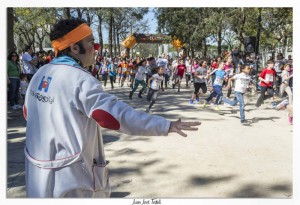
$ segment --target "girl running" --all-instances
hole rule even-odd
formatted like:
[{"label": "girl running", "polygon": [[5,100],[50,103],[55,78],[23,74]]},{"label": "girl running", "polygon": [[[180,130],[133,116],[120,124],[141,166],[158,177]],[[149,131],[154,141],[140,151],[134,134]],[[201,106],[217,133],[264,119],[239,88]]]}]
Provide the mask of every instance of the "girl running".
[{"label": "girl running", "polygon": [[194,84],[194,93],[193,93],[189,103],[191,104],[195,104],[194,103],[195,98],[197,102],[200,102],[199,95],[200,87],[204,95],[207,91],[206,81],[208,77],[207,72],[207,60],[204,60],[200,62],[200,67],[197,68],[194,75],[195,75]]},{"label": "girl running", "polygon": [[211,101],[213,97],[216,97],[217,95],[215,110],[219,111],[220,110],[218,105],[219,105],[222,99],[223,94],[222,92],[222,88],[224,80],[226,73],[224,70],[225,65],[226,61],[222,61],[224,62],[219,63],[219,65],[218,69],[216,69],[209,75],[213,75],[215,72],[216,77],[213,83],[213,91],[208,98],[204,99],[207,101],[202,105],[203,109],[206,107],[207,103]]},{"label": "girl running", "polygon": [[285,91],[288,95],[289,100],[289,104],[292,105],[293,103],[293,95],[291,89],[289,85],[289,81],[293,76],[294,75],[290,75],[290,66],[289,64],[285,64],[283,68],[283,70],[281,74],[282,82],[280,86],[280,90],[279,94],[280,98],[281,96],[282,98]]},{"label": "girl running", "polygon": [[[152,76],[148,81],[148,85],[150,85],[150,86],[147,97],[147,101],[150,102],[149,106],[146,110],[147,113],[151,113],[151,108],[154,104],[155,103],[158,96],[158,94],[159,88],[163,79],[164,68],[160,66],[161,67],[158,67],[157,73],[153,75]],[[150,81],[151,82],[151,86],[150,83]],[[151,81],[152,80],[152,83]]]}]

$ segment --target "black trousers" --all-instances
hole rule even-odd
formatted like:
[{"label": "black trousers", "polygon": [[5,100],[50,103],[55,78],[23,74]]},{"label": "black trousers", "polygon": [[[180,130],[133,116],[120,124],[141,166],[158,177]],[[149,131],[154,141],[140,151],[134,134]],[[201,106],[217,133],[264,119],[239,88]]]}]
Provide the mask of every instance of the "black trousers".
[{"label": "black trousers", "polygon": [[[256,106],[257,107],[261,106],[261,105],[265,99],[267,99],[273,97],[274,93],[274,91],[273,87],[271,87],[261,86],[261,94],[257,101]],[[266,97],[265,94],[266,90],[268,93],[268,94]]]}]

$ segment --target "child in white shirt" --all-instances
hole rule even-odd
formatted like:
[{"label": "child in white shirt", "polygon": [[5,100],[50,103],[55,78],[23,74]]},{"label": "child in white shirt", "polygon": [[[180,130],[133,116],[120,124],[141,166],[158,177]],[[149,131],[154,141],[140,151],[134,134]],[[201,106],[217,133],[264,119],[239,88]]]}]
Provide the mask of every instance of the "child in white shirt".
[{"label": "child in white shirt", "polygon": [[249,122],[245,120],[244,107],[244,94],[248,86],[249,86],[250,80],[251,79],[249,75],[250,70],[250,66],[246,64],[247,65],[241,65],[241,73],[236,75],[229,79],[227,89],[228,87],[229,89],[231,80],[236,80],[235,87],[235,97],[233,101],[230,100],[226,98],[222,98],[223,102],[228,104],[232,106],[235,106],[239,101],[240,109],[240,119],[242,124],[249,124]]},{"label": "child in white shirt", "polygon": [[[162,82],[164,78],[163,73],[164,75],[164,68],[160,66],[159,68],[158,66],[158,72],[151,77],[148,81],[148,85],[150,85],[150,88],[147,95],[147,101],[150,102],[149,106],[146,110],[146,112],[150,113],[151,112],[150,110],[151,108],[154,104],[158,96],[159,86],[160,88],[161,82]],[[150,81],[151,82],[151,86],[150,83]],[[152,80],[152,83],[151,81]]]}]

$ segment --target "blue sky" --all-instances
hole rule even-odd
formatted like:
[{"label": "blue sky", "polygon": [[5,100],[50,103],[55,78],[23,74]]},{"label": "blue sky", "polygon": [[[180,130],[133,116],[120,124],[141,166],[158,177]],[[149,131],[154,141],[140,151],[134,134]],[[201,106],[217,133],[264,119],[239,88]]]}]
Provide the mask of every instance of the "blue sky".
[{"label": "blue sky", "polygon": [[[144,20],[148,19],[148,24],[149,22],[150,28],[149,33],[152,34],[158,33],[156,32],[157,26],[157,20],[154,13],[153,9],[154,9],[153,7],[149,7],[149,12],[144,16]],[[108,32],[104,27],[103,35],[103,39],[104,43],[108,43]],[[95,27],[94,29],[92,26],[94,36],[95,38],[95,42],[99,42],[97,28]]]}]

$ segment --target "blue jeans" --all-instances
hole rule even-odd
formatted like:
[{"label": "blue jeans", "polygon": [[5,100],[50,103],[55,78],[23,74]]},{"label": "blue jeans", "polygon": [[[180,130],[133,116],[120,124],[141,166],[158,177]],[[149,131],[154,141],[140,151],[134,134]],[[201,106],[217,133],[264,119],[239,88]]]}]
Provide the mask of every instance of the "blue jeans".
[{"label": "blue jeans", "polygon": [[216,103],[217,105],[220,104],[221,98],[223,95],[222,91],[222,87],[220,86],[215,85],[214,87],[213,85],[213,91],[208,98],[204,99],[208,102],[211,101],[213,97],[217,96]]},{"label": "blue jeans", "polygon": [[9,87],[9,97],[10,105],[13,106],[19,104],[19,97],[20,79],[16,78],[9,78],[10,82]]},{"label": "blue jeans", "polygon": [[245,119],[244,108],[245,107],[244,102],[244,97],[243,99],[244,93],[238,92],[235,91],[235,96],[234,100],[230,100],[225,98],[223,98],[223,102],[230,104],[231,106],[235,106],[239,101],[240,109],[240,119],[242,123]]}]

